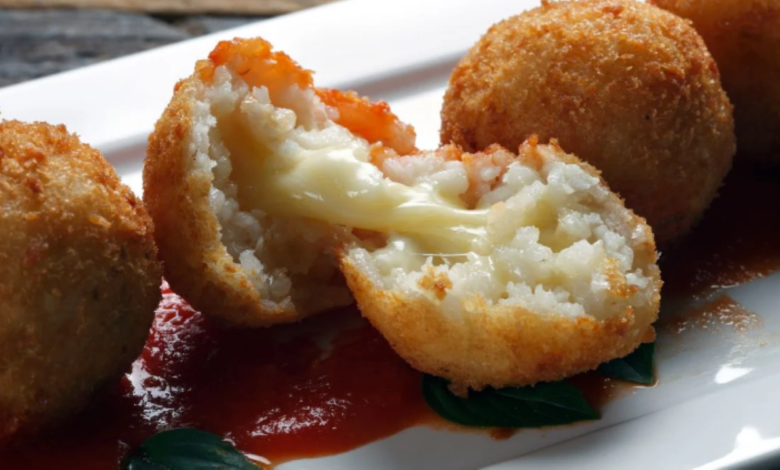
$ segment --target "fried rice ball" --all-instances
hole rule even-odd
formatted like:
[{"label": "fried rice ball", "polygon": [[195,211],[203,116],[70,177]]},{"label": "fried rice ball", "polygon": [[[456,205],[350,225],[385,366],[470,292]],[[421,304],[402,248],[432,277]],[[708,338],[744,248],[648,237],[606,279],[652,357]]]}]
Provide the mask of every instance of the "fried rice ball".
[{"label": "fried rice ball", "polygon": [[744,157],[758,161],[780,163],[780,70],[780,2],[772,0],[651,0],[651,3],[693,21],[693,26],[703,38],[718,65],[724,87],[735,107],[734,113],[737,139],[740,158]]},{"label": "fried rice ball", "polygon": [[112,383],[126,371],[143,347],[160,297],[161,272],[152,235],[152,223],[141,203],[120,180],[98,151],[82,143],[64,127],[40,123],[29,124],[3,120],[0,124],[0,306],[0,443],[21,439],[53,425],[84,406],[103,385]]},{"label": "fried rice ball", "polygon": [[[411,133],[383,106],[373,105],[350,94],[314,89],[309,77],[261,39],[220,43],[208,62],[199,64],[195,75],[182,83],[153,135],[144,176],[147,205],[159,227],[160,249],[173,280],[215,317],[243,325],[262,325],[298,318],[319,309],[352,301],[350,290],[362,311],[404,359],[417,369],[445,377],[461,388],[527,384],[556,379],[595,368],[602,362],[627,354],[644,341],[652,341],[659,304],[660,279],[652,230],[610,191],[595,169],[554,145],[541,145],[532,138],[516,154],[497,146],[472,154],[450,144],[432,152],[415,150]],[[205,292],[229,306],[222,308],[198,292]]]},{"label": "fried rice ball", "polygon": [[[303,232],[285,217],[275,217],[242,204],[243,191],[249,190],[236,183],[240,177],[252,178],[230,155],[242,152],[268,152],[254,144],[244,125],[236,124],[235,108],[250,109],[254,120],[268,123],[267,129],[254,131],[275,143],[284,141],[288,134],[309,129],[325,117],[316,113],[327,113],[369,142],[381,142],[404,153],[414,149],[414,129],[400,122],[384,103],[370,103],[353,94],[314,88],[311,74],[282,53],[260,38],[219,43],[207,60],[199,62],[193,75],[177,84],[173,98],[150,137],[143,175],[145,204],[156,225],[155,235],[164,263],[165,277],[173,289],[189,301],[195,308],[224,325],[256,327],[296,321],[315,313],[354,303],[333,255],[322,251],[333,245],[334,234],[329,225],[312,224]],[[300,142],[292,141],[286,152],[328,145],[327,132],[320,138],[303,135]]]},{"label": "fried rice ball", "polygon": [[419,370],[449,379],[455,390],[527,385],[542,381],[554,381],[596,368],[600,363],[623,356],[656,337],[652,325],[658,316],[660,282],[653,234],[645,221],[626,209],[619,197],[610,191],[595,169],[555,145],[539,145],[534,137],[520,146],[517,156],[497,145],[473,155],[447,145],[437,151],[386,159],[380,167],[386,179],[458,197],[470,213],[484,213],[481,229],[469,243],[454,247],[401,233],[389,233],[384,246],[377,247],[359,243],[347,244],[341,257],[342,269],[361,310],[404,359]]},{"label": "fried rice ball", "polygon": [[462,59],[452,73],[442,109],[441,143],[453,142],[470,151],[483,149],[494,143],[513,149],[534,133],[543,141],[556,137],[561,147],[598,168],[612,189],[624,197],[627,206],[648,220],[661,247],[687,233],[711,202],[730,167],[735,150],[732,107],[721,85],[717,68],[698,33],[684,20],[653,6],[629,0],[586,0],[582,1],[544,2],[542,6],[494,25]]}]

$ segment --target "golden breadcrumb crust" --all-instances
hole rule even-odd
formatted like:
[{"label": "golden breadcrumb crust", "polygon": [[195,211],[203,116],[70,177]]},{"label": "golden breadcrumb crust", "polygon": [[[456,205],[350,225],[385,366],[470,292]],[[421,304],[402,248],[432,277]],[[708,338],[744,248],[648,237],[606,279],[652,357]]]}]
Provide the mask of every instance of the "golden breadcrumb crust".
[{"label": "golden breadcrumb crust", "polygon": [[[556,381],[575,374],[595,369],[599,364],[628,354],[643,342],[652,342],[655,337],[654,323],[659,311],[661,282],[659,270],[655,263],[657,256],[652,232],[643,219],[630,212],[630,227],[641,227],[644,241],[634,248],[636,264],[647,267],[644,274],[652,278],[653,298],[637,312],[630,308],[620,312],[614,312],[607,320],[599,321],[589,316],[573,319],[556,315],[544,315],[519,307],[496,304],[490,305],[479,295],[464,301],[465,311],[462,315],[448,315],[437,302],[427,298],[404,296],[400,291],[389,291],[379,287],[346,253],[341,256],[342,271],[363,315],[380,331],[398,354],[418,370],[450,379],[455,390],[464,391],[468,388],[479,390],[485,387],[521,386],[546,381]],[[432,272],[418,284],[429,291],[440,301],[444,291],[453,285],[446,274]],[[608,274],[610,285],[609,295],[625,299],[635,291],[616,269]],[[541,165],[535,137],[520,147],[519,161],[526,165]],[[561,161],[582,165],[591,175],[600,176],[596,169],[565,153],[552,141]],[[620,202],[617,195],[611,194],[615,202]]]},{"label": "golden breadcrumb crust", "polygon": [[640,2],[620,0],[587,0],[559,2],[543,2],[542,6],[496,24],[478,42],[453,70],[442,110],[441,143],[455,142],[470,151],[482,149],[496,142],[512,150],[532,134],[537,134],[542,142],[556,137],[565,151],[575,154],[600,169],[613,190],[624,196],[627,206],[648,220],[661,247],[687,232],[709,205],[729,168],[735,151],[732,107],[720,84],[718,69],[699,35],[685,20],[655,7]]},{"label": "golden breadcrumb crust", "polygon": [[694,27],[703,38],[718,65],[724,87],[735,107],[734,114],[739,156],[765,162],[780,163],[780,78],[780,1],[769,0],[650,0],[651,3],[693,21]]},{"label": "golden breadcrumb crust", "polygon": [[119,378],[143,348],[160,296],[161,269],[153,239],[153,226],[140,201],[120,180],[98,151],[82,143],[63,127],[41,123],[27,124],[15,121],[2,121],[0,125],[0,309],[0,443],[29,435],[54,424],[84,406],[97,390]]},{"label": "golden breadcrumb crust", "polygon": [[181,295],[198,310],[225,323],[256,326],[297,320],[299,316],[294,312],[264,308],[260,304],[260,296],[239,265],[235,263],[220,239],[220,225],[209,203],[210,179],[201,174],[190,170],[194,156],[189,153],[188,146],[192,123],[192,109],[197,78],[190,78],[179,84],[172,100],[150,136],[143,173],[145,206],[155,223],[155,237],[164,265],[165,277],[172,289]]}]

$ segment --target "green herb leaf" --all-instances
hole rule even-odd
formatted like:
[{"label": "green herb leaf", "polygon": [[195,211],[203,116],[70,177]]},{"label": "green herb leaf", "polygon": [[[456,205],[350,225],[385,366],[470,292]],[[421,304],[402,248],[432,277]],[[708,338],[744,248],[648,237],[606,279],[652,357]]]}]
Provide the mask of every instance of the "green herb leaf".
[{"label": "green herb leaf", "polygon": [[533,387],[495,389],[489,388],[479,392],[470,392],[468,398],[456,396],[448,389],[448,380],[424,374],[422,384],[423,394],[429,406],[436,412],[447,420],[467,426],[529,428],[566,424],[584,420],[599,419],[598,413],[591,408],[580,391],[569,382],[540,383]]},{"label": "green herb leaf", "polygon": [[133,455],[127,460],[126,470],[256,470],[260,468],[246,459],[244,455],[217,435],[195,429],[183,428],[161,432],[147,439]]},{"label": "green herb leaf", "polygon": [[654,383],[654,368],[653,364],[654,348],[654,343],[643,343],[633,352],[625,357],[616,359],[600,365],[597,370],[604,375],[613,378],[647,385]]}]

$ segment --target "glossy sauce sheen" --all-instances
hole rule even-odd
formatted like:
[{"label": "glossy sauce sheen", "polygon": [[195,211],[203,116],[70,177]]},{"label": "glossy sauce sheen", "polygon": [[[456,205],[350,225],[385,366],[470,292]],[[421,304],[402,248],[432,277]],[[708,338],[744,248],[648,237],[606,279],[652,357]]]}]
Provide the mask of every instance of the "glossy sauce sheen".
[{"label": "glossy sauce sheen", "polygon": [[[352,309],[327,314],[299,324],[258,331],[223,331],[214,326],[174,294],[166,293],[144,352],[128,375],[90,410],[52,437],[0,455],[0,469],[48,470],[52,468],[90,470],[117,468],[122,458],[154,432],[174,427],[192,426],[224,435],[241,450],[277,463],[294,458],[318,456],[346,451],[418,424],[443,424],[427,407],[420,392],[420,375],[395,355],[383,338]],[[780,269],[780,175],[738,170],[728,177],[723,191],[696,230],[675,251],[663,254],[664,295],[707,297],[722,287],[743,283]],[[592,373],[571,378],[594,407],[599,408],[610,400],[639,388]],[[742,327],[748,317],[724,297],[703,304],[706,319]],[[506,438],[514,433],[498,430],[491,433],[495,438]],[[331,338],[332,349],[320,341],[323,336]]]},{"label": "glossy sauce sheen", "polygon": [[[437,420],[424,402],[420,389],[421,376],[396,355],[382,337],[362,319],[354,309],[330,313],[295,326],[253,331],[224,331],[215,327],[173,293],[166,292],[144,352],[112,394],[63,432],[37,444],[21,448],[17,453],[0,457],[0,468],[38,470],[55,468],[85,470],[114,468],[124,455],[159,430],[178,427],[194,427],[223,435],[242,451],[277,463],[296,457],[339,453],[387,436],[413,425]],[[315,341],[333,323],[347,327],[332,337],[332,349]]]}]

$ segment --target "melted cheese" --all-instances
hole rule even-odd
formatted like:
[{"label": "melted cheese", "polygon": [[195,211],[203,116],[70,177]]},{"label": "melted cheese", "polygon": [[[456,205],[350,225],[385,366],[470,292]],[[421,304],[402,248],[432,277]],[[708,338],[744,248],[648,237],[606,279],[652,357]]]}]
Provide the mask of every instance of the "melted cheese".
[{"label": "melted cheese", "polygon": [[220,119],[220,130],[230,151],[233,170],[231,177],[238,184],[240,204],[247,209],[258,209],[271,216],[303,217],[345,226],[390,234],[399,234],[413,241],[416,247],[427,254],[458,254],[472,251],[471,242],[484,233],[487,219],[487,210],[469,210],[459,197],[446,197],[427,184],[409,186],[386,179],[380,170],[367,161],[368,145],[363,139],[354,138],[347,142],[336,142],[329,146],[315,149],[298,149],[294,157],[280,156],[279,146],[284,143],[261,142],[243,115],[237,113],[230,119]]}]

